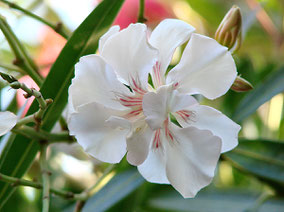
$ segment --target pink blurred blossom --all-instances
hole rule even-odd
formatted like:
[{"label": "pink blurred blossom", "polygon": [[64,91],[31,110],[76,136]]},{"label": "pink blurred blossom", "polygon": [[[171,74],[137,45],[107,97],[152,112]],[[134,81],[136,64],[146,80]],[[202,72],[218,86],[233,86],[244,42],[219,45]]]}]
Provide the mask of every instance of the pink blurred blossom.
[{"label": "pink blurred blossom", "polygon": [[[153,0],[145,0],[145,17],[148,21],[146,23],[149,27],[153,27],[157,25],[160,21],[166,18],[174,18],[175,16],[168,2],[169,1]],[[119,25],[122,29],[127,27],[130,23],[134,23],[137,22],[138,13],[139,9],[139,0],[126,0],[113,24],[115,25]]]},{"label": "pink blurred blossom", "polygon": [[[62,37],[46,26],[42,31],[42,35],[43,37],[42,42],[40,45],[39,53],[35,59],[36,62],[40,68],[40,74],[44,77],[46,77],[52,65],[56,59],[66,42]],[[22,94],[26,93],[21,90],[17,90],[17,98],[18,106],[21,107],[26,103],[24,102],[28,101],[24,111],[23,115],[25,115],[35,97],[31,97],[27,101],[25,98]],[[27,75],[19,79],[20,82],[25,83],[28,87],[37,89],[38,90],[39,88],[35,82]]]}]

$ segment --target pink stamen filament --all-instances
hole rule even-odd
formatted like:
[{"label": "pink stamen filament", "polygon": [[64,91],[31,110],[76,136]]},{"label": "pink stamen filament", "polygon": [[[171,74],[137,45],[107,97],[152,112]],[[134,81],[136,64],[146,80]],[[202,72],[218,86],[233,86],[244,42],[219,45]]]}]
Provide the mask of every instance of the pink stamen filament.
[{"label": "pink stamen filament", "polygon": [[146,91],[142,89],[138,84],[137,86],[137,83],[134,79],[133,77],[132,80],[133,86],[131,86],[132,90],[142,95],[143,95],[147,92]]},{"label": "pink stamen filament", "polygon": [[153,142],[154,147],[158,148],[160,143],[160,133],[161,133],[160,129],[157,129],[155,132],[155,134]]},{"label": "pink stamen filament", "polygon": [[161,75],[161,69],[160,71],[161,67],[161,64],[158,62],[157,61],[154,67],[153,66],[154,76],[154,81],[157,83],[155,83],[158,88],[160,86],[163,85]]},{"label": "pink stamen filament", "polygon": [[176,112],[184,121],[188,121],[190,117],[192,114],[192,112],[187,110],[181,110]]},{"label": "pink stamen filament", "polygon": [[168,119],[167,118],[164,122],[165,128],[165,134],[168,139],[169,137],[172,142],[174,139],[172,134],[169,129],[168,123]]}]

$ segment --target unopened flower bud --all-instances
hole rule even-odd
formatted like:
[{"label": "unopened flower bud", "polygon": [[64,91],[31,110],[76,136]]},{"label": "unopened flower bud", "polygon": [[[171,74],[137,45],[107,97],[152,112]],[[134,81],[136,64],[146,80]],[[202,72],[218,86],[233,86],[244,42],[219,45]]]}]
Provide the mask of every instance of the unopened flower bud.
[{"label": "unopened flower bud", "polygon": [[227,47],[228,47],[229,50],[233,48],[234,46],[234,51],[235,51],[240,47],[241,39],[241,35],[242,19],[241,15],[240,8],[234,5],[228,12],[223,19],[217,30],[215,34],[215,39],[221,44]]},{"label": "unopened flower bud", "polygon": [[253,89],[253,86],[248,81],[243,78],[239,76],[237,76],[232,86],[231,85],[231,89],[237,92],[245,92]]},{"label": "unopened flower bud", "polygon": [[10,75],[0,72],[1,77],[5,80],[10,83],[15,82],[18,80],[14,77]]}]

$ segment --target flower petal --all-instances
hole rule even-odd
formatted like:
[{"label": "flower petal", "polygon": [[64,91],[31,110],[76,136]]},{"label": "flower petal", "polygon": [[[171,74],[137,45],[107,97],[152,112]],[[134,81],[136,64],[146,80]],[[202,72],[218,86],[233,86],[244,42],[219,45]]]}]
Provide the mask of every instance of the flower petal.
[{"label": "flower petal", "polygon": [[153,130],[161,128],[164,122],[167,118],[169,112],[175,112],[186,108],[193,105],[198,104],[194,97],[186,94],[180,93],[172,87],[171,83],[170,85],[160,86],[155,94],[155,92],[149,92],[144,95],[142,105],[144,114],[146,117],[146,121]]},{"label": "flower petal", "polygon": [[112,26],[99,40],[99,52],[102,52],[104,46],[106,41],[112,36],[119,32],[120,28],[118,25],[114,25],[116,26]]},{"label": "flower petal", "polygon": [[119,111],[114,110],[93,102],[93,103],[86,104],[78,107],[76,112],[70,115],[70,118],[68,123],[68,127],[70,131],[70,135],[74,135],[79,143],[84,149],[88,153],[94,157],[104,162],[113,163],[118,163],[122,159],[126,152],[126,136],[130,129],[124,129],[120,127],[115,128],[113,124],[105,123],[105,121],[110,119],[110,117],[115,116],[121,115]]},{"label": "flower petal", "polygon": [[191,94],[201,94],[210,99],[214,99],[226,93],[234,81],[237,75],[235,64],[231,54],[226,47],[222,46],[213,39],[197,34],[192,34],[191,38],[185,49],[179,64],[170,71],[167,77],[167,83],[178,83],[178,90],[181,92]]},{"label": "flower petal", "polygon": [[198,191],[209,184],[214,176],[214,172],[220,155],[221,147],[221,139],[213,135],[209,130],[200,130],[194,127],[180,128],[174,126],[173,131],[175,138],[174,142],[167,142],[166,151],[166,173],[169,181],[175,189],[181,193],[184,198],[194,197]]},{"label": "flower petal", "polygon": [[[169,182],[166,175],[166,156],[163,148],[161,146],[158,148],[150,148],[147,158],[142,164],[138,166],[138,170],[141,174],[148,182],[164,184],[169,184]],[[164,133],[161,133],[162,137],[162,142],[167,142],[167,140],[165,140]]]},{"label": "flower petal", "polygon": [[178,116],[175,116],[180,124],[184,127],[190,126],[194,126],[199,129],[204,130],[209,130],[216,136],[220,137],[222,141],[222,148],[221,153],[229,151],[234,148],[238,145],[238,134],[241,128],[241,127],[226,116],[219,111],[213,108],[207,106],[201,105],[196,105],[194,106],[189,108],[194,114],[194,116],[193,121],[187,122],[186,122]]},{"label": "flower petal", "polygon": [[138,166],[139,165],[143,163],[146,159],[148,155],[149,149],[150,144],[153,138],[154,131],[152,131],[146,123],[145,120],[140,120],[142,121],[138,121],[138,123],[134,123],[134,129],[132,133],[127,139],[127,151],[128,149],[127,157],[127,161],[132,165]]},{"label": "flower petal", "polygon": [[16,125],[17,121],[17,116],[14,114],[8,111],[4,111],[6,112],[0,112],[0,136],[1,136],[7,133],[8,132]]},{"label": "flower petal", "polygon": [[125,83],[130,85],[131,76],[136,79],[138,78],[142,84],[145,89],[148,81],[148,74],[151,70],[157,59],[157,50],[150,46],[147,41],[146,25],[142,24],[130,24],[126,29],[122,30],[109,38],[106,42],[102,51],[101,54],[108,62],[114,69],[124,84]]},{"label": "flower petal", "polygon": [[153,92],[149,92],[144,95],[143,100],[142,106],[144,115],[146,116],[146,122],[148,123],[152,130],[157,130],[155,129],[161,128],[163,123],[167,117],[167,106],[168,96],[171,94],[169,86],[162,86],[158,88],[157,93]]},{"label": "flower petal", "polygon": [[105,62],[103,58],[97,55],[89,55],[80,58],[80,61],[76,64],[75,69],[75,77],[73,78],[71,86],[69,88],[69,98],[70,110],[72,113],[72,105],[76,111],[77,106],[92,102],[97,102],[102,104],[108,107],[116,109],[125,109],[116,99],[116,92],[127,94],[130,93],[129,89],[125,86],[118,80],[116,75],[110,66]]},{"label": "flower petal", "polygon": [[198,104],[198,102],[195,98],[190,95],[178,92],[177,90],[173,90],[171,97],[170,103],[169,104],[170,112],[174,112],[185,109],[186,108],[190,106],[192,106]]},{"label": "flower petal", "polygon": [[165,19],[154,29],[150,37],[149,42],[150,44],[159,50],[159,57],[158,61],[160,62],[162,75],[164,75],[170,62],[176,48],[184,43],[188,40],[190,36],[195,30],[192,26],[183,21],[175,19]]}]

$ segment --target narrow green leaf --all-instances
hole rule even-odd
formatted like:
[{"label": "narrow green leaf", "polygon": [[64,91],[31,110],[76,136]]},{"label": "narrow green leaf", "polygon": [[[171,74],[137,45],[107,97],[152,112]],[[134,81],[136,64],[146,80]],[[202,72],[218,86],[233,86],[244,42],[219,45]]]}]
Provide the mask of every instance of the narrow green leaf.
[{"label": "narrow green leaf", "polygon": [[[52,67],[49,74],[41,88],[42,95],[46,98],[52,98],[54,101],[47,111],[43,120],[43,128],[50,131],[60,116],[67,103],[68,88],[74,73],[73,72],[74,66],[81,56],[95,52],[97,48],[100,36],[110,27],[120,8],[124,0],[105,0],[98,5],[77,29],[70,38]],[[36,153],[38,152],[39,146],[36,141],[31,141],[26,138],[18,135],[15,140],[9,145],[9,148],[5,148],[6,152],[0,155],[1,166],[0,167],[0,172],[12,176],[21,177],[27,171],[35,157]],[[0,183],[0,209],[11,194],[13,189],[6,183]],[[39,108],[35,101],[27,113],[32,114]]]},{"label": "narrow green leaf", "polygon": [[283,184],[284,186],[284,142],[267,140],[241,140],[237,148],[223,155],[226,159],[232,162],[233,166],[241,170],[249,173],[261,178],[271,181]]},{"label": "narrow green leaf", "polygon": [[87,201],[86,205],[84,207],[84,212],[90,212],[97,211],[95,212],[105,211],[113,206],[132,192],[141,185],[144,181],[144,180],[140,174],[135,170],[130,170],[125,172],[118,174],[105,186],[97,193]]},{"label": "narrow green leaf", "polygon": [[257,108],[263,104],[268,101],[274,96],[284,91],[284,66],[277,71],[278,72],[273,72],[264,82],[257,87],[244,98],[236,109],[235,113],[233,114],[233,118],[236,122],[240,122],[242,121],[257,110]]},{"label": "narrow green leaf", "polygon": [[[255,194],[248,191],[243,191],[231,190],[225,191],[214,189],[199,192],[195,198],[191,199],[185,199],[180,196],[177,192],[166,192],[149,199],[147,206],[152,209],[147,211],[161,211],[172,211],[179,212],[177,211],[190,212],[218,212],[222,211],[239,212],[245,212],[254,211],[252,210],[256,205],[260,194]],[[277,211],[282,211],[284,206],[284,199],[269,199],[258,206],[258,212]]]}]

